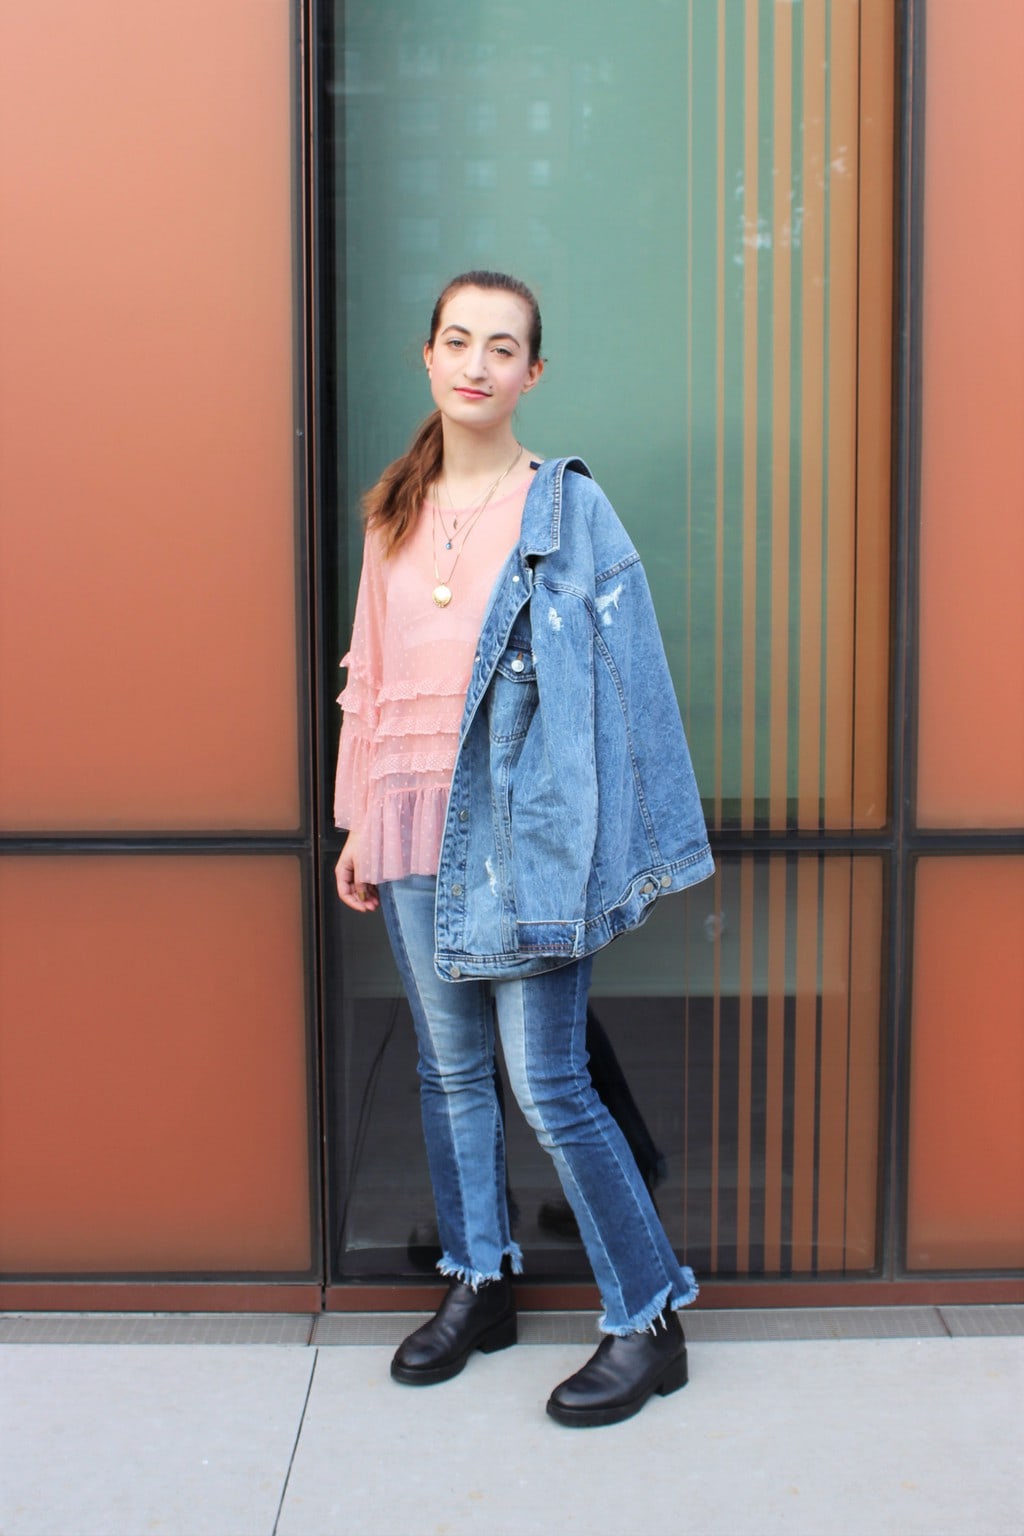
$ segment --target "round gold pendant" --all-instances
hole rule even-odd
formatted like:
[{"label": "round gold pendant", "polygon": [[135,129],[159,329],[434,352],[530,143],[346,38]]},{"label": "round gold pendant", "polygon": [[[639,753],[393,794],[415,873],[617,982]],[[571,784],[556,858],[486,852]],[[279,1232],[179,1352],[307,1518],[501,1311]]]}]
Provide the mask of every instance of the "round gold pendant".
[{"label": "round gold pendant", "polygon": [[433,590],[432,594],[435,605],[441,608],[448,606],[452,598],[452,593],[450,587],[440,582]]}]

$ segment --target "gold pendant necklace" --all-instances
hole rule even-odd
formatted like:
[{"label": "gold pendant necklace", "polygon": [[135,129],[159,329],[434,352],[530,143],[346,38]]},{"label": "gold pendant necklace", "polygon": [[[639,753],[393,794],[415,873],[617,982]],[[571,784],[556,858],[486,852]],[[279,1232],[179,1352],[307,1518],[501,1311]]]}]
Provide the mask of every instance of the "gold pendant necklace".
[{"label": "gold pendant necklace", "polygon": [[432,484],[432,547],[435,584],[432,593],[433,603],[440,608],[445,608],[451,603],[453,595],[450,582],[470,534],[499,486],[516,465],[524,451],[522,445],[518,444],[516,453],[510,463],[489,488],[482,500],[464,523],[462,541],[445,580],[441,579],[437,559],[437,522],[440,521],[445,535],[445,548],[451,550],[458,524],[457,517],[449,537],[440,509],[437,481]]}]

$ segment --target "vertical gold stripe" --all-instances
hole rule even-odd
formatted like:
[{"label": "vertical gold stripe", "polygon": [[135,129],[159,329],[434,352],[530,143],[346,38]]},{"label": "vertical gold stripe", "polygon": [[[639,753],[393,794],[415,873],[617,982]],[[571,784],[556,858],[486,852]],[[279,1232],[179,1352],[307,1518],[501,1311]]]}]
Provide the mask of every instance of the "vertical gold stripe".
[{"label": "vertical gold stripe", "polygon": [[826,291],[825,254],[825,7],[829,0],[808,0],[804,7],[802,276],[801,283],[802,333],[801,467],[799,756],[798,769],[798,826],[817,830],[820,816],[822,618],[824,350],[824,330]]},{"label": "vertical gold stripe", "polygon": [[773,250],[774,254],[773,307],[773,410],[772,533],[771,708],[770,827],[784,830],[787,819],[787,774],[789,630],[789,587],[791,335],[791,267],[792,213],[791,126],[792,22],[789,4],[775,7],[774,150]]},{"label": "vertical gold stripe", "polygon": [[888,327],[878,319],[890,315],[892,300],[892,264],[894,0],[875,0],[861,9],[860,169],[859,300],[857,483],[859,499],[856,542],[857,579],[856,676],[852,823],[859,828],[880,827],[887,817],[888,616],[890,429],[892,406],[891,347]]},{"label": "vertical gold stripe", "polygon": [[724,0],[718,0],[716,134],[717,144],[716,207],[717,239],[716,287],[716,409],[715,572],[715,823],[721,824],[723,766],[724,696],[724,496],[725,428],[725,24]]},{"label": "vertical gold stripe", "polygon": [[744,75],[745,97],[744,174],[744,257],[743,276],[744,298],[743,517],[742,692],[741,717],[741,826],[749,831],[755,825],[756,665],[757,519],[757,455],[758,273],[759,265],[758,162],[759,152],[758,119],[759,90],[758,23],[759,0],[747,0]]},{"label": "vertical gold stripe", "polygon": [[[710,1177],[710,1266],[713,1273],[718,1267],[718,1250],[720,1238],[720,1217],[719,1184],[721,1175],[720,1156],[721,1087],[721,940],[715,942],[713,956],[713,1051]],[[722,911],[721,873],[719,869],[713,879],[713,911]]]},{"label": "vertical gold stripe", "polygon": [[841,1271],[845,1265],[844,1220],[846,1196],[848,1001],[851,980],[849,966],[851,859],[838,856],[827,857],[824,864],[822,1000],[822,1034],[820,1074],[818,1236],[818,1262],[820,1271]]},{"label": "vertical gold stripe", "polygon": [[739,1274],[748,1272],[750,1264],[750,1207],[752,1083],[753,1050],[752,1009],[753,990],[754,924],[757,919],[754,903],[754,861],[748,856],[742,860],[739,873],[739,990],[737,1185],[736,1222],[736,1267]]},{"label": "vertical gold stripe", "polygon": [[806,1272],[812,1267],[815,1175],[815,1125],[816,1021],[818,986],[819,897],[818,892],[819,858],[815,855],[803,855],[797,861],[795,1012],[795,1062],[793,1104],[794,1128],[792,1201],[792,1267],[795,1272]]},{"label": "vertical gold stripe", "polygon": [[[690,1105],[690,1044],[691,1010],[690,995],[687,989],[682,1000],[683,1058],[682,1080],[680,1087],[682,1106],[682,1235],[684,1252],[689,1243],[689,1194],[690,1162],[689,1153],[691,1132]],[[682,939],[684,975],[692,975],[692,935],[694,911],[692,893],[688,892],[683,895],[684,909],[682,928]]]},{"label": "vertical gold stripe", "polygon": [[[855,441],[857,410],[857,253],[858,141],[857,118],[858,76],[858,0],[833,0],[830,70],[831,135],[827,151],[830,194],[829,332],[830,336],[828,444],[829,482],[827,582],[827,630],[826,775],[825,820],[829,829],[845,829],[851,825],[853,742],[853,632],[854,598],[862,600],[855,562]],[[878,328],[878,313],[871,322]]]},{"label": "vertical gold stripe", "polygon": [[874,1265],[877,1204],[879,1113],[881,948],[882,881],[880,860],[872,857],[853,858],[850,961],[851,986],[849,1003],[850,1013],[848,1111],[850,1134],[847,1185],[847,1204],[844,1243],[849,1267],[862,1269]]},{"label": "vertical gold stripe", "polygon": [[783,1131],[782,1115],[784,1088],[784,1018],[786,989],[787,855],[776,855],[769,861],[768,910],[762,919],[768,923],[768,981],[766,1059],[764,1234],[764,1266],[769,1273],[781,1268],[781,1230]]}]

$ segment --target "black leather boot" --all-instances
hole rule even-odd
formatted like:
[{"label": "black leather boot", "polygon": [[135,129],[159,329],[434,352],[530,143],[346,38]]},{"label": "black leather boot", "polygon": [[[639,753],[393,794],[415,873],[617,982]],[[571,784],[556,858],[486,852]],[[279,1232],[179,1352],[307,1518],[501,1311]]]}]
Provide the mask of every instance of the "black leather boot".
[{"label": "black leather boot", "polygon": [[415,1331],[401,1344],[392,1361],[391,1374],[396,1381],[411,1385],[432,1385],[449,1379],[460,1373],[474,1349],[488,1354],[509,1347],[517,1341],[517,1324],[512,1283],[506,1275],[499,1279],[482,1283],[475,1292],[463,1282],[453,1279],[441,1307],[432,1319]]},{"label": "black leather boot", "polygon": [[641,1331],[624,1336],[606,1335],[593,1356],[582,1369],[555,1389],[547,1404],[547,1413],[561,1424],[575,1428],[616,1424],[636,1414],[654,1393],[665,1396],[687,1385],[688,1375],[684,1332],[675,1312],[665,1312],[656,1321],[653,1331]]}]

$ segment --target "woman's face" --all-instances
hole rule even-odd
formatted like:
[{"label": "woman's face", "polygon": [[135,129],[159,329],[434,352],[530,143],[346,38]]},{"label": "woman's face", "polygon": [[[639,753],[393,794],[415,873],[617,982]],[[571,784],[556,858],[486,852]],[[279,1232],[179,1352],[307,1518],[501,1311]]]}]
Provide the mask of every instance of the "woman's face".
[{"label": "woman's face", "polygon": [[543,361],[531,362],[529,341],[530,309],[520,297],[505,291],[466,287],[457,290],[443,306],[439,326],[431,344],[423,348],[433,398],[442,415],[454,423],[475,428],[493,428],[509,420],[523,394],[535,385],[543,370]]}]

